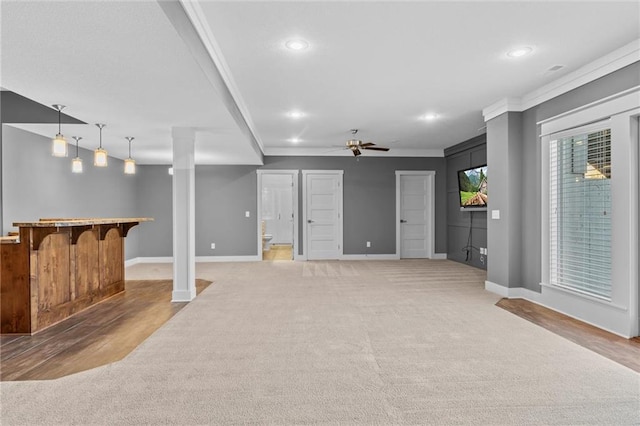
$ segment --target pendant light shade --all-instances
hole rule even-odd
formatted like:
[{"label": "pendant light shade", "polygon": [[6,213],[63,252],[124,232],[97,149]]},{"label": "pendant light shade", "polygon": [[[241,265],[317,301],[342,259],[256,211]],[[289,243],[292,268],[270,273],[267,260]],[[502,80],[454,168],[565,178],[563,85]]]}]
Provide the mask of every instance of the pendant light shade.
[{"label": "pendant light shade", "polygon": [[95,124],[100,130],[99,148],[94,151],[94,166],[99,167],[107,167],[108,161],[108,155],[106,150],[102,148],[102,130],[105,124]]},{"label": "pendant light shade", "polygon": [[83,138],[81,137],[72,136],[76,143],[76,157],[72,159],[72,173],[82,173],[83,171],[83,165],[82,160],[79,156],[79,147],[78,142]]},{"label": "pendant light shade", "polygon": [[135,174],[136,170],[136,165],[135,160],[131,158],[131,143],[134,138],[132,137],[128,137],[124,138],[127,139],[129,144],[129,154],[128,158],[124,160],[124,173],[127,174]]},{"label": "pendant light shade", "polygon": [[66,107],[63,105],[56,104],[52,105],[58,112],[58,132],[52,141],[52,155],[56,157],[68,157],[68,148],[67,141],[61,133],[61,110]]}]

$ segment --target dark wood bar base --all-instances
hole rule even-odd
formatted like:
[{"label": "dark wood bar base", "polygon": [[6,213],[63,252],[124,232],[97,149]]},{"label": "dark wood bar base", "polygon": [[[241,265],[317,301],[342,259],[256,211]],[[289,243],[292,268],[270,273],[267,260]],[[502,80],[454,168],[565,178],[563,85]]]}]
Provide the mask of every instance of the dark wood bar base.
[{"label": "dark wood bar base", "polygon": [[0,300],[1,315],[0,330],[1,334],[33,334],[124,290],[124,239],[129,229],[141,221],[150,220],[145,218],[129,219],[84,219],[80,220],[66,219],[62,221],[42,220],[38,222],[13,224],[20,227],[18,239],[4,239],[0,245]]}]

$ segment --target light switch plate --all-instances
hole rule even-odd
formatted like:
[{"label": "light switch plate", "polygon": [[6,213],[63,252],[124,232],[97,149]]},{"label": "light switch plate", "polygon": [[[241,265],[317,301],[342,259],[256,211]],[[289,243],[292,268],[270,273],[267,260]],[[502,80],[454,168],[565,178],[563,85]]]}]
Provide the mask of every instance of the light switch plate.
[{"label": "light switch plate", "polygon": [[250,216],[250,212],[248,211],[245,212],[245,217],[249,218]]},{"label": "light switch plate", "polygon": [[491,213],[491,218],[495,220],[499,220],[500,218],[500,210],[492,210]]}]

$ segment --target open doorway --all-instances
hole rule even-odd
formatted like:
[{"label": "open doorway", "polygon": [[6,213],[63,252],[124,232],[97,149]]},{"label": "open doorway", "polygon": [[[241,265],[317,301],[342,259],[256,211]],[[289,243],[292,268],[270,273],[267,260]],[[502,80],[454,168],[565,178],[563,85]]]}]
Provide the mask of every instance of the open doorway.
[{"label": "open doorway", "polygon": [[294,170],[258,170],[258,252],[262,259],[269,261],[294,259],[297,245],[298,225],[297,213],[298,171]]}]

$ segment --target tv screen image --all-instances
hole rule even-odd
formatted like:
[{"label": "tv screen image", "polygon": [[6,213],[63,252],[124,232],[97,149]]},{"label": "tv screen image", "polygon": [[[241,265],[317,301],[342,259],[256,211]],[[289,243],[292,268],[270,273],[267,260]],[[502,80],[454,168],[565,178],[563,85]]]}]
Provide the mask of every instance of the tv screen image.
[{"label": "tv screen image", "polygon": [[459,195],[461,208],[486,208],[488,204],[487,179],[487,166],[485,165],[459,171],[458,173]]}]

